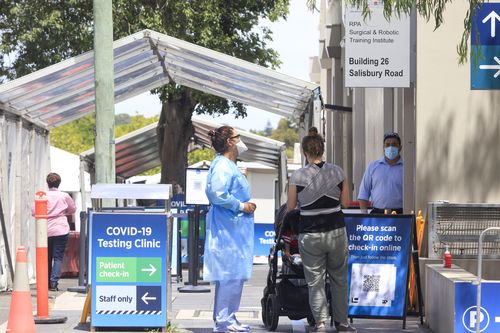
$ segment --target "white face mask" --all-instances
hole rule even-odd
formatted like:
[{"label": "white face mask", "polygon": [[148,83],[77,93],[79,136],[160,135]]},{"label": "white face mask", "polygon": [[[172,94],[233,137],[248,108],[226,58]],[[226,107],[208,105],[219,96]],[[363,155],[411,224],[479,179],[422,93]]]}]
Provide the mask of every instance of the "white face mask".
[{"label": "white face mask", "polygon": [[242,140],[240,138],[240,141],[236,144],[237,152],[238,150],[238,155],[240,155],[248,150],[248,148]]}]

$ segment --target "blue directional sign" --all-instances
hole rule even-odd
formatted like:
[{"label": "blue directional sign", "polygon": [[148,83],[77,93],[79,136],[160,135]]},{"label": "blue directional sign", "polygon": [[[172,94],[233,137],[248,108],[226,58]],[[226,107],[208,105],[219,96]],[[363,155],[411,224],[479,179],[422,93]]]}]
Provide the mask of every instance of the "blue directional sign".
[{"label": "blue directional sign", "polygon": [[101,213],[93,212],[90,219],[91,255],[92,306],[91,325],[95,327],[166,327],[166,256],[167,218],[165,214]]},{"label": "blue directional sign", "polygon": [[477,286],[469,282],[461,282],[455,283],[455,333],[472,333],[476,332],[476,322],[480,321],[480,331],[483,333],[495,333],[500,332],[500,304],[498,301],[498,295],[500,295],[500,283],[497,281],[482,282],[481,289],[481,311],[477,311]]},{"label": "blue directional sign", "polygon": [[478,7],[472,20],[471,41],[471,55],[470,59],[471,67],[471,89],[478,90],[500,89],[500,3],[484,3]]},{"label": "blue directional sign", "polygon": [[383,317],[402,318],[405,313],[405,302],[407,287],[408,269],[411,246],[412,227],[414,222],[414,217],[410,215],[379,215],[345,214],[346,230],[347,230],[349,255],[348,262],[349,308],[348,312],[350,317]]}]

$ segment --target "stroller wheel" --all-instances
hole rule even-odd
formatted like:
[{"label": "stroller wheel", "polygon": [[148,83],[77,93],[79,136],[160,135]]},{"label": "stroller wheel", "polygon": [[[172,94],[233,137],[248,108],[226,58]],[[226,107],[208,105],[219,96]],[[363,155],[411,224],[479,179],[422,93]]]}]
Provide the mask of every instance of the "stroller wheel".
[{"label": "stroller wheel", "polygon": [[264,326],[267,322],[267,306],[268,292],[268,287],[266,286],[263,291],[263,297],[261,300],[261,315]]},{"label": "stroller wheel", "polygon": [[263,297],[261,300],[261,311],[262,321],[264,325],[267,325],[267,305],[266,307],[267,301],[267,297]]},{"label": "stroller wheel", "polygon": [[280,307],[278,298],[277,298],[276,294],[270,294],[268,297],[266,307],[266,328],[271,331],[275,331],[278,325],[279,319],[279,311]]}]

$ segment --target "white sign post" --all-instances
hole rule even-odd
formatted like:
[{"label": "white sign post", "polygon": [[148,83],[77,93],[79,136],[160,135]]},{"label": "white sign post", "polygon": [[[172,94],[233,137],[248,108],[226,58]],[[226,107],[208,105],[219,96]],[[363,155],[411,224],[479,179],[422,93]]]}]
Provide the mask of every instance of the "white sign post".
[{"label": "white sign post", "polygon": [[369,1],[371,15],[364,18],[361,8],[346,6],[345,23],[345,87],[410,87],[410,17],[403,14],[399,17],[393,15],[388,22],[383,14],[383,2]]}]

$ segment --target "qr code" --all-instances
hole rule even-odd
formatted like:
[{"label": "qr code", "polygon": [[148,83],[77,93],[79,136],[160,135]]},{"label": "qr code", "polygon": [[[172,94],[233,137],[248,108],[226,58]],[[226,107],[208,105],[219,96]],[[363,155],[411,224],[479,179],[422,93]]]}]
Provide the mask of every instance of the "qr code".
[{"label": "qr code", "polygon": [[363,275],[363,291],[368,292],[372,291],[375,292],[379,292],[380,276],[381,275]]}]

